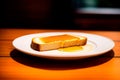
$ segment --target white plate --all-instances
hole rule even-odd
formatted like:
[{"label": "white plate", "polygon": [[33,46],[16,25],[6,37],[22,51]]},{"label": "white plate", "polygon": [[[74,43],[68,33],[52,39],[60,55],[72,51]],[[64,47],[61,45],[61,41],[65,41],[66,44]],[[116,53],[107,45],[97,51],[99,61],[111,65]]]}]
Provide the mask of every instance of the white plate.
[{"label": "white plate", "polygon": [[[48,33],[39,33],[26,35],[16,38],[13,42],[13,46],[18,50],[24,53],[35,56],[40,57],[54,59],[78,59],[85,58],[89,57],[96,56],[103,54],[109,51],[113,48],[115,44],[114,43],[111,39],[98,35],[92,34],[83,33],[75,32],[50,32]],[[51,36],[52,35],[58,35],[61,34],[70,34],[78,36],[86,36],[88,40],[87,43],[87,45],[91,45],[89,46],[84,46],[83,50],[81,50],[73,52],[66,52],[58,50],[42,51],[37,51],[31,48],[31,42],[33,37]]]}]

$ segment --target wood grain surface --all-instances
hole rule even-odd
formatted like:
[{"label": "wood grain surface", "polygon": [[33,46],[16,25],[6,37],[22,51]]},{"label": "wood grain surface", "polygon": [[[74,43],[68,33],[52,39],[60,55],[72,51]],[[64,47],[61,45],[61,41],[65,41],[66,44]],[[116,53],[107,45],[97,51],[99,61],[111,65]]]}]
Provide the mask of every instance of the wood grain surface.
[{"label": "wood grain surface", "polygon": [[[0,80],[65,80],[63,79],[68,80],[120,80],[120,38],[120,31],[100,31],[82,30],[59,30],[33,29],[13,29],[5,28],[7,29],[2,28],[1,30],[0,28]],[[24,35],[36,33],[49,32],[65,32],[63,31],[70,32],[68,31],[77,32],[81,32],[100,35],[107,37],[111,39],[115,42],[115,47],[110,51],[102,55],[90,58],[79,60],[71,60],[67,61],[57,60],[52,60],[41,58],[36,57],[27,55],[21,52],[16,50],[12,45],[12,41],[16,38]]]}]

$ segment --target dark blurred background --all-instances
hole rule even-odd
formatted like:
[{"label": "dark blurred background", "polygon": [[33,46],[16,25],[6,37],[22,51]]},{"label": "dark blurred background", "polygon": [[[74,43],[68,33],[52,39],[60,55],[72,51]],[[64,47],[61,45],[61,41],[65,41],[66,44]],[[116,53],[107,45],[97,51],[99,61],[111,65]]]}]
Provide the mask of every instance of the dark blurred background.
[{"label": "dark blurred background", "polygon": [[120,1],[118,0],[4,0],[3,7],[3,15],[1,15],[1,19],[0,23],[2,28],[31,28],[48,29],[76,29],[95,30],[120,30]]}]

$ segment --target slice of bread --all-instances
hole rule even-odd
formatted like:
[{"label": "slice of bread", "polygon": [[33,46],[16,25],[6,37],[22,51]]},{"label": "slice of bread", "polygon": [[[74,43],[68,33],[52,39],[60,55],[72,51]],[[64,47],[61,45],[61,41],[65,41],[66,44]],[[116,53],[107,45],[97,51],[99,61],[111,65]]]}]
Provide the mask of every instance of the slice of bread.
[{"label": "slice of bread", "polygon": [[80,36],[78,37],[67,34],[65,34],[61,35],[50,36],[44,37],[35,37],[32,39],[31,46],[33,49],[40,51],[52,50],[60,48],[68,47],[75,46],[82,46],[86,44],[87,40],[87,38],[82,36]]}]

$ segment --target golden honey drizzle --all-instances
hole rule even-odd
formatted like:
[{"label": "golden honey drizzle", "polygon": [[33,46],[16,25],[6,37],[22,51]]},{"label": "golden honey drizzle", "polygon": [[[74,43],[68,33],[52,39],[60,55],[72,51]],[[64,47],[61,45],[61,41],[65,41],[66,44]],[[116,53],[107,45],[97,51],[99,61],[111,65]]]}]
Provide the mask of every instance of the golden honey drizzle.
[{"label": "golden honey drizzle", "polygon": [[62,48],[60,48],[59,51],[70,52],[74,52],[80,50],[84,49],[83,48],[82,46],[76,46],[72,47]]},{"label": "golden honey drizzle", "polygon": [[73,52],[80,51],[87,52],[93,50],[93,46],[89,44],[88,44],[84,46],[76,46],[64,48],[57,49],[60,51],[65,52]]}]

